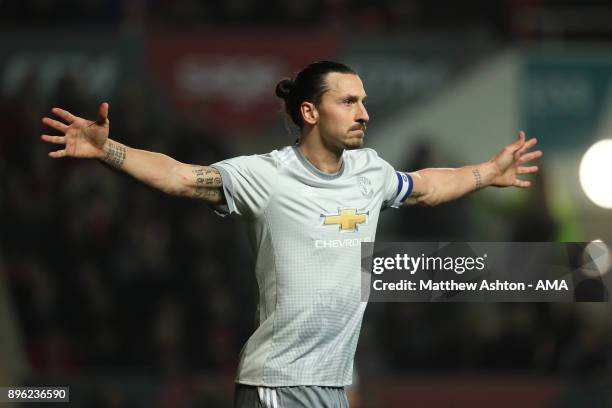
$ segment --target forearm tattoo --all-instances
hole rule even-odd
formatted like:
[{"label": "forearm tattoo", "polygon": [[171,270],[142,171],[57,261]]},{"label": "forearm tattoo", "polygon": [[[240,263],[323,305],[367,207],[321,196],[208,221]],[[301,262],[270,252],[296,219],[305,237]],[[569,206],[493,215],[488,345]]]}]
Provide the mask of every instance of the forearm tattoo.
[{"label": "forearm tattoo", "polygon": [[113,141],[109,141],[106,151],[106,156],[101,160],[108,164],[112,167],[120,170],[126,157],[126,147],[120,144]]},{"label": "forearm tattoo", "polygon": [[478,169],[473,169],[472,171],[474,178],[475,183],[475,187],[477,190],[481,188],[482,188],[482,182],[480,173]]}]

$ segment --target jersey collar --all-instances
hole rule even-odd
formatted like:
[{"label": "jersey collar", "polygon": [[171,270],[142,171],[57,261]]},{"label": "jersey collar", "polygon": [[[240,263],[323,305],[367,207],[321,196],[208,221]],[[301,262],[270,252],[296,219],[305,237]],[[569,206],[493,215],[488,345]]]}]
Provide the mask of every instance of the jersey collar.
[{"label": "jersey collar", "polygon": [[337,172],[333,173],[326,173],[321,171],[317,168],[305,157],[296,145],[292,146],[292,147],[297,157],[304,167],[310,172],[314,175],[320,178],[327,180],[332,180],[340,177],[344,173],[345,165],[345,158],[343,153],[343,156],[341,166]]}]

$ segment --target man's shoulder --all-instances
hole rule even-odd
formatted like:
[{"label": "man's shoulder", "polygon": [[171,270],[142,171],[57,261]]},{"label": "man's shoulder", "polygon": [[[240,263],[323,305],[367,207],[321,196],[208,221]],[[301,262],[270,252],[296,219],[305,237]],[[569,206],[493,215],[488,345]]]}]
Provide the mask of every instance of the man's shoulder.
[{"label": "man's shoulder", "polygon": [[344,154],[346,159],[350,162],[359,167],[363,166],[380,165],[383,163],[386,163],[378,154],[374,149],[370,148],[361,148],[359,149],[345,150]]},{"label": "man's shoulder", "polygon": [[286,146],[267,153],[258,154],[254,154],[246,156],[241,156],[243,160],[254,162],[263,162],[276,165],[277,166],[282,163],[290,161],[295,157],[295,153],[292,146]]},{"label": "man's shoulder", "polygon": [[230,166],[240,168],[277,168],[281,162],[288,159],[291,147],[285,147],[285,148],[274,150],[271,152],[260,154],[256,154],[236,156],[216,163],[213,165]]},{"label": "man's shoulder", "polygon": [[345,150],[344,154],[347,157],[355,159],[381,159],[375,149],[369,148],[360,148],[358,149]]}]

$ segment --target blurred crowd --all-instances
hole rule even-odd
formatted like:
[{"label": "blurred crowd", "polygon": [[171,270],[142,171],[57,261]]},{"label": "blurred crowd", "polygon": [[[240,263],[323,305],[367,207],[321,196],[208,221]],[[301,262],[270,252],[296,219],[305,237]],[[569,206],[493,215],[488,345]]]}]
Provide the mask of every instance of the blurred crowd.
[{"label": "blurred crowd", "polygon": [[[152,28],[209,29],[257,29],[280,28],[324,30],[347,30],[357,32],[379,32],[425,30],[431,31],[448,30],[481,30],[500,39],[513,40],[531,39],[549,35],[552,28],[554,35],[593,40],[610,37],[611,31],[605,23],[611,9],[607,0],[509,0],[497,1],[473,0],[466,2],[455,2],[443,0],[274,0],[263,2],[252,0],[228,0],[223,2],[192,0],[173,1],[167,0],[91,0],[58,2],[35,0],[16,2],[0,2],[0,20],[4,26],[18,27],[24,23],[34,22],[37,27],[106,25],[122,27],[126,29]],[[581,21],[577,22],[571,15],[579,15]]]}]

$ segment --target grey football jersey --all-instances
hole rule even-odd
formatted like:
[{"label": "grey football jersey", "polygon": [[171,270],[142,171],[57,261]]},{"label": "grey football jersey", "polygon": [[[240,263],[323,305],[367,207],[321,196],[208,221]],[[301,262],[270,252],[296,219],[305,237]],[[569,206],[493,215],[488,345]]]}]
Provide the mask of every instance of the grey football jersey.
[{"label": "grey football jersey", "polygon": [[221,174],[227,205],[221,211],[226,214],[236,213],[246,221],[250,242],[256,254],[255,270],[259,293],[256,329],[243,348],[236,382],[259,386],[295,386],[300,385],[343,386],[351,383],[353,360],[366,303],[360,300],[360,242],[374,240],[380,210],[387,206],[397,207],[409,196],[413,183],[406,174],[397,172],[371,149],[345,150],[341,169],[335,174],[322,173],[307,160],[295,145],[268,154],[237,157],[214,164]]}]

